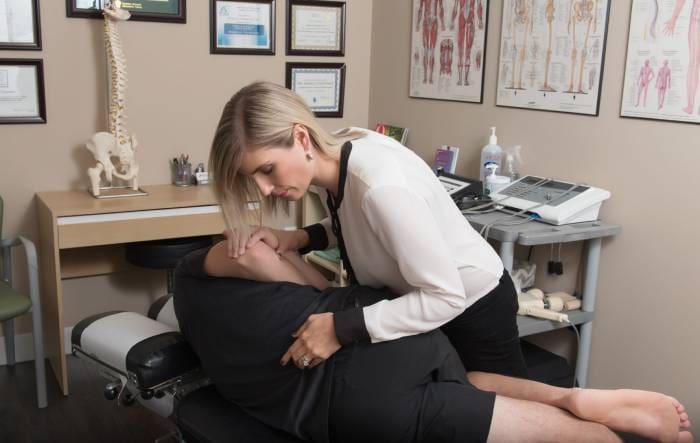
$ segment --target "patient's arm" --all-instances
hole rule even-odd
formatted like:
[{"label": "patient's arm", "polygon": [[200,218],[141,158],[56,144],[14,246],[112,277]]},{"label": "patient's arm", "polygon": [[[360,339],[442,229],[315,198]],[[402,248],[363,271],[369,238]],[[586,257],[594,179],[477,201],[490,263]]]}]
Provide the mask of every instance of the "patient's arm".
[{"label": "patient's arm", "polygon": [[304,276],[311,285],[321,290],[322,290],[328,287],[328,281],[319,271],[309,264],[295,251],[290,250],[282,253],[282,257],[285,259],[304,275]]},{"label": "patient's arm", "polygon": [[[327,282],[321,277],[312,275],[307,268],[309,268],[295,252],[296,258],[291,255],[287,254],[280,256],[264,242],[258,242],[247,250],[246,254],[242,255],[237,258],[228,258],[226,241],[223,241],[218,243],[209,250],[204,262],[204,271],[209,275],[215,277],[234,277],[265,282],[282,281],[292,282],[302,285],[311,285],[319,289],[325,289]],[[298,266],[296,259],[307,267]]]}]

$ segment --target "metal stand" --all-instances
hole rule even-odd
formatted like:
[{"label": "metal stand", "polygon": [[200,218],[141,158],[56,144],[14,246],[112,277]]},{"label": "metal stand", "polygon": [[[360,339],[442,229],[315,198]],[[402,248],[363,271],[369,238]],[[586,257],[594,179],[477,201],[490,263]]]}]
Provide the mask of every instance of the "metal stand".
[{"label": "metal stand", "polygon": [[134,190],[129,186],[112,186],[108,187],[100,187],[100,196],[93,196],[91,188],[86,191],[95,198],[100,199],[143,196],[147,196],[149,194],[139,187],[138,190]]},{"label": "metal stand", "polygon": [[[602,242],[602,238],[618,235],[621,231],[620,226],[606,224],[600,221],[555,226],[533,221],[534,222],[512,226],[492,226],[489,231],[489,238],[500,241],[500,256],[506,270],[512,271],[514,258],[515,244],[529,246],[578,241],[584,241],[586,249],[585,275],[581,310],[567,311],[571,324],[518,316],[518,325],[521,337],[575,325],[580,325],[580,340],[576,365],[576,370],[579,386],[585,387],[587,383],[587,375],[590,353],[598,274]],[[504,217],[504,213],[494,212],[485,214],[465,216],[478,231],[484,226]]]}]

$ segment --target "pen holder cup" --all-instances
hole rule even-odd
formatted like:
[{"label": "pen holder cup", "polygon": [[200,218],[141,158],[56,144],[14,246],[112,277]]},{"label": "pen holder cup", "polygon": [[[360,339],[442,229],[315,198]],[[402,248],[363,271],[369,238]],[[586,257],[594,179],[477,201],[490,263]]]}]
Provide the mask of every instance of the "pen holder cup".
[{"label": "pen holder cup", "polygon": [[183,165],[176,165],[175,170],[175,177],[174,184],[177,186],[188,186],[192,185],[192,169],[191,164],[188,163]]}]

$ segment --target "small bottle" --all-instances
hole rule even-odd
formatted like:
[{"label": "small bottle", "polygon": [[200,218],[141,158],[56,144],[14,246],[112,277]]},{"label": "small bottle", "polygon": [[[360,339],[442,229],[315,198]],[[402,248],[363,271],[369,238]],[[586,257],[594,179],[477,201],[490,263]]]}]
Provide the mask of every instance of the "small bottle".
[{"label": "small bottle", "polygon": [[519,167],[522,162],[521,151],[523,146],[517,145],[509,149],[505,157],[505,167],[504,171],[506,176],[510,178],[511,182],[514,182],[520,178],[520,175],[518,171]]},{"label": "small bottle", "polygon": [[512,180],[507,176],[498,175],[496,174],[498,167],[498,165],[494,163],[489,163],[486,167],[490,174],[486,176],[485,183],[486,194],[488,195],[496,193],[507,186]]},{"label": "small bottle", "polygon": [[491,127],[491,134],[489,138],[489,143],[483,147],[481,154],[480,171],[480,180],[485,184],[488,171],[486,168],[487,164],[492,163],[496,164],[500,170],[501,169],[502,163],[503,151],[497,142],[496,127]]}]

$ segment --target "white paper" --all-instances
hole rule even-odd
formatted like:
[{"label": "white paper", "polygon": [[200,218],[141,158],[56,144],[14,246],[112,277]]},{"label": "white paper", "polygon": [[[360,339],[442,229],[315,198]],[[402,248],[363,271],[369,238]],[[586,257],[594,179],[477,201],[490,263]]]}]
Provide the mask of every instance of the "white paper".
[{"label": "white paper", "polygon": [[331,71],[326,70],[304,69],[294,69],[292,76],[292,89],[305,100],[311,109],[315,112],[331,112],[339,110],[340,84],[340,71],[335,69]]},{"label": "white paper", "polygon": [[37,78],[37,68],[33,66],[12,66],[0,65],[0,117],[34,117],[39,116],[39,108]]},{"label": "white paper", "polygon": [[34,43],[34,29],[32,0],[0,0],[0,42],[7,43]]},{"label": "white paper", "polygon": [[99,10],[103,9],[102,0],[76,0],[76,8],[79,9],[95,9]]},{"label": "white paper", "polygon": [[292,36],[293,40],[292,45],[293,49],[340,50],[340,30],[341,10],[337,8],[320,7],[310,6],[298,6],[293,6],[294,22],[294,27],[292,31]]},{"label": "white paper", "polygon": [[217,48],[260,49],[271,48],[270,33],[270,4],[264,4],[229,1],[218,1],[217,6]]}]

